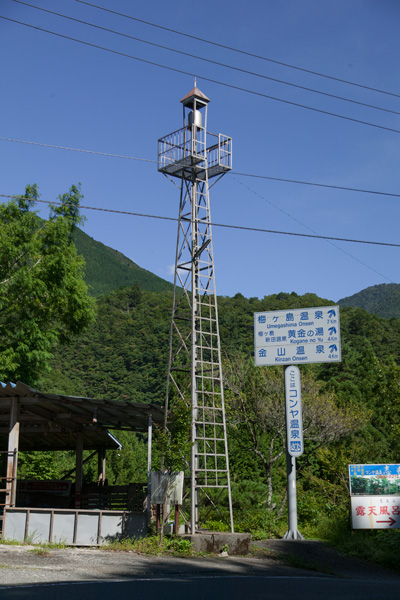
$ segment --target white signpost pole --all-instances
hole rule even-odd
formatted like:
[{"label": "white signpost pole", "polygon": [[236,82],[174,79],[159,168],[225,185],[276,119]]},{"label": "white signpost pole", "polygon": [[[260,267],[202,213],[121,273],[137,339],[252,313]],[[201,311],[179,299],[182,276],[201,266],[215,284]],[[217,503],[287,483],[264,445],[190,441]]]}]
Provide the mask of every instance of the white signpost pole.
[{"label": "white signpost pole", "polygon": [[297,366],[290,366],[285,369],[285,383],[286,417],[287,447],[286,453],[287,473],[288,507],[288,518],[289,530],[284,534],[284,539],[304,539],[298,530],[297,515],[296,463],[296,457],[301,455],[304,449],[303,440],[301,398],[301,391],[300,372]]},{"label": "white signpost pole", "polygon": [[286,539],[304,539],[297,529],[296,461],[296,457],[301,455],[304,449],[302,427],[300,372],[296,364],[331,362],[340,362],[341,356],[339,307],[335,306],[304,308],[254,313],[255,357],[255,366],[286,365],[285,374],[286,421],[287,441],[287,477],[289,528],[284,537]]}]

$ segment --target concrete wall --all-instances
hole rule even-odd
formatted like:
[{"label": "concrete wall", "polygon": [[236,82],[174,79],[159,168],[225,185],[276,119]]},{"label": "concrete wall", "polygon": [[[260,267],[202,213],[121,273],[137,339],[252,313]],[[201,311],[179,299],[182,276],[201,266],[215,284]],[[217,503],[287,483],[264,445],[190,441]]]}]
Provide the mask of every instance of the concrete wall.
[{"label": "concrete wall", "polygon": [[50,542],[70,545],[89,546],[104,544],[114,540],[118,540],[124,537],[137,538],[144,537],[147,532],[147,515],[143,513],[131,513],[119,511],[73,510],[65,509],[7,508],[4,515],[3,540],[13,540],[21,542],[44,543]]}]

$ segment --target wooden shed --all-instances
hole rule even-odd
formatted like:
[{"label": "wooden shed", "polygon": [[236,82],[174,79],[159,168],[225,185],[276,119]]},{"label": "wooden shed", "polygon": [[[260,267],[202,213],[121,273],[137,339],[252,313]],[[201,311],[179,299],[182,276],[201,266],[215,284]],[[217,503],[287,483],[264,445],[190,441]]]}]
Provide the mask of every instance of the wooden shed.
[{"label": "wooden shed", "polygon": [[[33,530],[41,541],[54,541],[56,533],[67,543],[92,545],[126,534],[134,535],[146,533],[147,519],[143,500],[146,493],[145,485],[134,482],[126,486],[106,486],[106,450],[120,447],[118,440],[109,430],[148,433],[149,455],[148,468],[150,472],[152,423],[163,423],[163,407],[159,405],[102,399],[78,397],[40,392],[23,383],[17,383],[0,383],[0,452],[2,469],[0,484],[0,526],[3,530],[3,537],[22,541],[30,537]],[[18,477],[18,451],[40,451],[75,450],[75,476],[69,494],[69,500],[59,500],[67,490],[67,477],[71,476],[72,472],[67,473],[63,480],[56,482],[22,482]],[[98,479],[89,486],[83,486],[83,450],[92,450],[90,457],[96,452],[98,459]],[[21,500],[28,497],[35,500],[28,506],[17,506]],[[33,506],[39,496],[42,506]]]}]

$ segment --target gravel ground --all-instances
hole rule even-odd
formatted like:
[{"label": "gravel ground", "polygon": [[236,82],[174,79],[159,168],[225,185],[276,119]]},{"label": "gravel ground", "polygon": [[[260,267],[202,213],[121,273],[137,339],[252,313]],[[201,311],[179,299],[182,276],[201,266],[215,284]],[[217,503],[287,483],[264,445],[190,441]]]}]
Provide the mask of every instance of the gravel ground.
[{"label": "gravel ground", "polygon": [[155,578],[194,574],[201,576],[238,574],[247,575],[261,574],[271,576],[294,576],[299,574],[312,577],[317,576],[390,580],[400,581],[400,575],[368,563],[338,553],[319,542],[305,541],[269,540],[253,544],[253,555],[246,557],[209,557],[189,558],[145,556],[130,552],[114,552],[95,549],[73,548],[59,550],[55,549],[41,554],[37,547],[0,545],[0,591],[2,586],[72,581],[122,580],[143,577]]}]

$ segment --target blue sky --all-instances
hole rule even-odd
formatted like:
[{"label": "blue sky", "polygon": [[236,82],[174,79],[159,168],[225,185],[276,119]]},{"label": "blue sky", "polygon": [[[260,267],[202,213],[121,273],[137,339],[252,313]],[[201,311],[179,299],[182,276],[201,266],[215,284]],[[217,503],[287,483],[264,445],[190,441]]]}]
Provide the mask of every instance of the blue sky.
[{"label": "blue sky", "polygon": [[[186,75],[67,40],[0,18],[1,137],[154,160],[157,152],[157,139],[181,127],[181,99],[193,86],[193,75],[200,89],[210,98],[208,130],[233,137],[233,171],[398,194],[400,133],[342,119],[205,81],[204,77],[297,103],[400,131],[400,115],[349,103],[214,65],[70,21],[9,0],[1,0],[0,15],[190,73]],[[400,5],[394,0],[303,0],[227,2],[205,0],[201,3],[115,0],[92,0],[96,5],[268,58],[400,95],[398,71],[400,43],[398,32]],[[400,248],[372,246],[218,228],[213,231],[218,294],[262,297],[279,291],[311,292],[335,301],[375,284],[397,282]],[[229,173],[210,190],[213,222],[346,238],[399,243],[399,198],[251,178]],[[27,183],[38,183],[43,200],[54,200],[74,183],[81,182],[85,206],[177,217],[180,191],[158,172],[155,163],[92,155],[0,140],[0,194],[20,194]],[[400,98],[342,83],[196,41],[79,3],[75,0],[32,0],[31,4],[205,58],[400,113]],[[141,266],[170,281],[176,241],[176,223],[93,211],[83,211],[87,219],[84,229],[88,235],[124,253]]]}]

